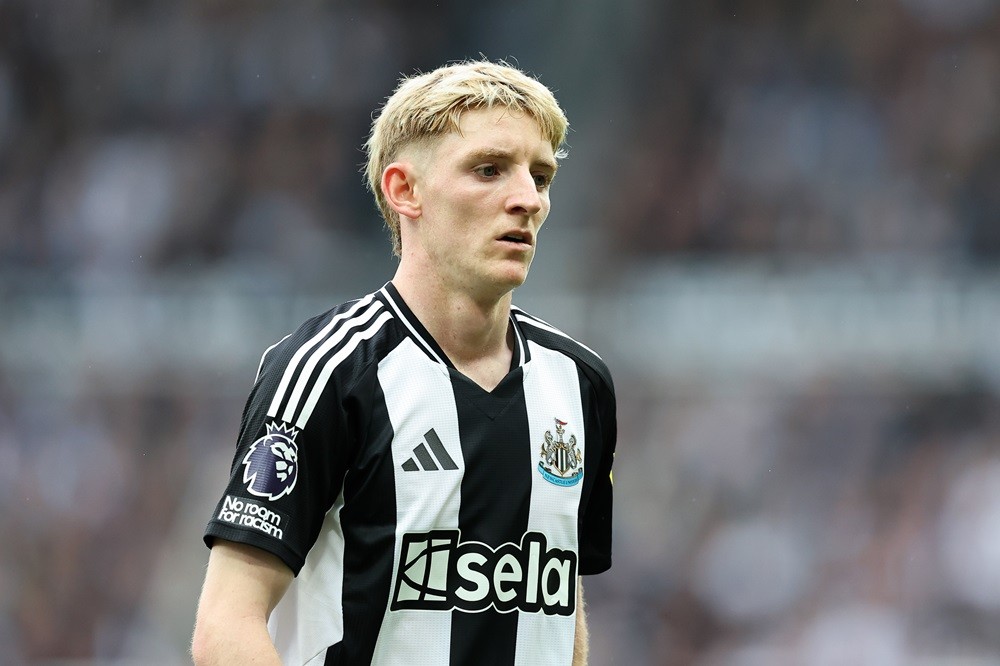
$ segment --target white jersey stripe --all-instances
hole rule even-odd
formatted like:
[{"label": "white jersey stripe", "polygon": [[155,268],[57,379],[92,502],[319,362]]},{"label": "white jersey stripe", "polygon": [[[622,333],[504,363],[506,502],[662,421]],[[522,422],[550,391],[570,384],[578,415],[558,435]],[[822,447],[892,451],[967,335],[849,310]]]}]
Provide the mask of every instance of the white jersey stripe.
[{"label": "white jersey stripe", "polygon": [[[565,424],[564,441],[575,439],[576,447],[585,459],[589,454],[582,404],[580,380],[575,362],[561,353],[530,342],[532,362],[524,377],[524,398],[528,407],[529,439],[521,445],[526,447],[526,457],[536,467],[539,461],[538,446],[556,432],[557,419]],[[566,487],[558,486],[544,479],[537,469],[533,469],[527,530],[545,533],[548,540],[548,547],[579,552],[577,517],[584,481]],[[572,661],[575,615],[564,616],[520,611],[517,628],[517,638],[514,666],[531,666],[542,663],[553,666],[570,666]],[[546,645],[546,657],[542,658],[536,651],[538,645]],[[571,593],[576,595],[576,580]]]},{"label": "white jersey stripe", "polygon": [[325,364],[302,409],[295,424],[299,428],[303,428],[311,415],[331,375],[337,366],[354,351],[357,346],[364,340],[371,339],[393,315],[389,312],[383,311],[375,321],[365,330],[357,333],[336,353]]},{"label": "white jersey stripe", "polygon": [[[345,544],[340,514],[346,500],[342,489],[333,506],[327,513],[317,540],[310,550],[295,583],[290,586],[271,614],[268,627],[284,664],[322,664],[328,647],[342,640],[344,636],[343,595],[343,568]],[[316,606],[324,608],[320,619],[314,616]]]},{"label": "white jersey stripe", "polygon": [[289,362],[287,366],[268,410],[268,416],[272,418],[276,416],[287,389],[301,359],[318,343],[331,333],[339,323],[354,316],[357,311],[366,306],[374,299],[374,294],[370,294],[357,302],[345,312],[332,318],[328,324],[298,349]]},{"label": "white jersey stripe", "polygon": [[[404,535],[409,532],[425,532],[436,529],[458,529],[462,495],[459,489],[465,466],[460,439],[458,411],[450,376],[436,371],[438,367],[412,339],[405,339],[379,363],[378,381],[384,392],[386,407],[394,435],[391,444],[391,460],[394,470],[396,517],[393,572],[404,566],[406,554],[401,552]],[[391,610],[391,603],[386,605],[375,651],[371,662],[373,666],[421,666],[429,664],[448,664],[450,659],[452,612],[411,609]],[[433,429],[458,469],[442,469],[431,472],[404,472],[401,465],[412,455],[413,446],[425,439],[425,433]],[[427,572],[434,572],[433,562],[441,561],[427,554],[417,567]],[[440,578],[430,578],[432,592],[447,586],[447,574]],[[389,595],[397,593],[395,581]],[[406,572],[413,576],[415,568]]]},{"label": "white jersey stripe", "polygon": [[351,331],[364,325],[377,313],[384,308],[380,301],[374,301],[365,311],[346,321],[319,346],[310,355],[308,359],[304,364],[286,405],[282,418],[287,423],[292,423],[301,398],[317,366],[326,355],[344,340]]}]

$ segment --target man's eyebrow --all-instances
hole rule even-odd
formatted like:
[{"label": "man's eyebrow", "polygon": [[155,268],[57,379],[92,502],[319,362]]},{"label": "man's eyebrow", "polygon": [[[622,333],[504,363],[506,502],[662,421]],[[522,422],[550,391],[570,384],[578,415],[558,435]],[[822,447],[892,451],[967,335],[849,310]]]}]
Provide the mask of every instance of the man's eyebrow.
[{"label": "man's eyebrow", "polygon": [[553,176],[558,169],[558,164],[554,160],[544,159],[536,160],[535,163],[544,168],[550,171]]},{"label": "man's eyebrow", "polygon": [[[466,159],[471,161],[488,160],[509,160],[513,158],[513,154],[509,151],[497,148],[482,148],[470,152]],[[539,166],[548,170],[554,174],[558,170],[558,165],[554,160],[544,159],[533,160],[533,166]]]}]

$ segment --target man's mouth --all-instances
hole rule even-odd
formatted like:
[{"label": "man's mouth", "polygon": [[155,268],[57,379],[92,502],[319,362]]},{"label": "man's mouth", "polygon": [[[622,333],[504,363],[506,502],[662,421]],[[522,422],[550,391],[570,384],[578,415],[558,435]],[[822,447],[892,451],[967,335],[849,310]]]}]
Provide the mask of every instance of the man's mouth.
[{"label": "man's mouth", "polygon": [[522,244],[531,245],[531,236],[530,232],[511,231],[505,234],[498,239],[501,241]]}]

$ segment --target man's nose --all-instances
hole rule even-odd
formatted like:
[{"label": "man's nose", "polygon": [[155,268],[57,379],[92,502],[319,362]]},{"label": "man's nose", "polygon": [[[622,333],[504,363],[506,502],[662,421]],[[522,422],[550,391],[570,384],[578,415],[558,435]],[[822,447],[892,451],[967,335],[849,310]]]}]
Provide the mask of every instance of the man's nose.
[{"label": "man's nose", "polygon": [[518,169],[511,181],[511,190],[507,203],[507,212],[513,214],[519,214],[536,215],[542,208],[542,195],[537,186],[533,175],[526,169]]}]

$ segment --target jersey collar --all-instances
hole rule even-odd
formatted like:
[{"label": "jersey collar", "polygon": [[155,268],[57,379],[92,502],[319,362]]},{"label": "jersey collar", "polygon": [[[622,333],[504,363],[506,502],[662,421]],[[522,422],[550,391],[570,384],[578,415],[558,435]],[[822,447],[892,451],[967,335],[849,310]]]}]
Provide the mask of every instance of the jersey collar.
[{"label": "jersey collar", "polygon": [[[455,367],[445,353],[405,302],[391,281],[385,284],[378,292],[388,307],[392,310],[407,329],[419,348],[433,360],[449,368]],[[519,324],[510,312],[509,317],[510,324],[514,332],[514,347],[512,355],[510,370],[523,366],[530,358],[524,335]]]}]

